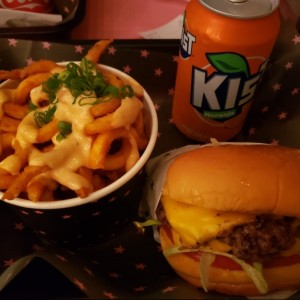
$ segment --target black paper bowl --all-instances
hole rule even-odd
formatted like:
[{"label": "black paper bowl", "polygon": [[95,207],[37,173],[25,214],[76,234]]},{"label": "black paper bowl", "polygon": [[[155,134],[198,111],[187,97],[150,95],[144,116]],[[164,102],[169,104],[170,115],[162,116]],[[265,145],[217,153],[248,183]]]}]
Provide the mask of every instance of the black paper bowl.
[{"label": "black paper bowl", "polygon": [[[153,151],[156,142],[158,130],[158,123],[157,114],[153,103],[148,93],[144,91],[144,109],[146,132],[149,138],[149,142],[146,148],[137,162],[130,170],[117,180],[109,185],[99,190],[92,193],[87,197],[83,199],[78,197],[69,199],[45,202],[35,202],[24,199],[18,198],[11,200],[4,200],[20,217],[22,221],[36,233],[42,240],[57,246],[72,247],[80,247],[99,244],[119,234],[126,225],[130,223],[136,217],[142,193],[142,188],[145,176],[144,168]],[[114,73],[121,77],[129,77],[128,75],[118,70],[111,67],[101,65],[101,67]],[[10,86],[14,83],[8,81],[1,84],[0,87],[5,87]]]}]

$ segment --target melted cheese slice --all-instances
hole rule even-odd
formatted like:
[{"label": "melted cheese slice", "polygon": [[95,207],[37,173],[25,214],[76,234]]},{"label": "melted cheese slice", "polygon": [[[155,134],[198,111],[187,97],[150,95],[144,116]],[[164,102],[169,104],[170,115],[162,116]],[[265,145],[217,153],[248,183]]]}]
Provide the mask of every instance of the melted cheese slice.
[{"label": "melted cheese slice", "polygon": [[204,208],[170,200],[168,197],[164,196],[161,200],[163,204],[167,218],[173,230],[180,236],[182,244],[189,246],[195,246],[201,244],[214,238],[220,233],[231,228],[236,225],[243,224],[253,220],[254,216],[252,215],[230,212],[225,212]]}]

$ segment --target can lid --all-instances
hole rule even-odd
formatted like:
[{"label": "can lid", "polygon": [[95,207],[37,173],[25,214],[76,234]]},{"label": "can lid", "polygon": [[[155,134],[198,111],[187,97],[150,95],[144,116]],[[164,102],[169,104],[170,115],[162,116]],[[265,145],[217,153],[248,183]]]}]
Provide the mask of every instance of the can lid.
[{"label": "can lid", "polygon": [[200,3],[207,8],[219,14],[234,18],[243,19],[251,19],[260,18],[266,16],[270,14],[275,10],[276,10],[279,5],[279,0],[217,0],[219,1],[213,0],[199,0]]}]

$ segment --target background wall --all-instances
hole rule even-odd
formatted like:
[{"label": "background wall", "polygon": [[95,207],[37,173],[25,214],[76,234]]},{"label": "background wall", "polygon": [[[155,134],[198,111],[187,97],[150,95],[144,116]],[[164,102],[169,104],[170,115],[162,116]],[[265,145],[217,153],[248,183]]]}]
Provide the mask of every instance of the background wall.
[{"label": "background wall", "polygon": [[[180,37],[183,12],[189,0],[86,0],[86,13],[83,22],[73,30],[71,36],[74,39],[90,39],[113,38],[117,39],[144,38],[176,38]],[[295,23],[299,21],[300,11],[300,0],[281,0],[280,7],[284,19],[290,18]]]}]

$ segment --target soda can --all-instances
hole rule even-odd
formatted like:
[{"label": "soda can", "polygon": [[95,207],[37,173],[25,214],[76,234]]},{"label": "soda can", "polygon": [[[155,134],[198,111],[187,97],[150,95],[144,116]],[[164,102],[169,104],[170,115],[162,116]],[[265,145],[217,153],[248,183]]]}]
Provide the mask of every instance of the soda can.
[{"label": "soda can", "polygon": [[267,64],[270,54],[275,43],[280,29],[279,0],[190,0],[185,10],[183,27],[172,109],[172,119],[177,128],[189,138],[202,142],[209,142],[212,137],[220,141],[229,140],[238,134],[241,130],[253,101],[255,92]]}]

